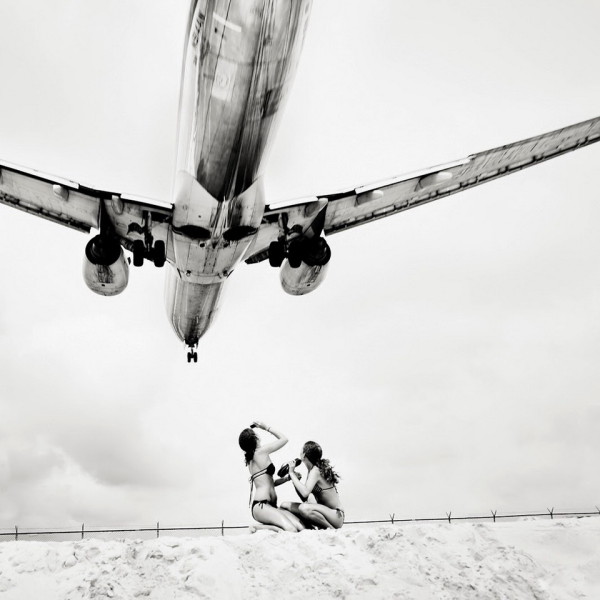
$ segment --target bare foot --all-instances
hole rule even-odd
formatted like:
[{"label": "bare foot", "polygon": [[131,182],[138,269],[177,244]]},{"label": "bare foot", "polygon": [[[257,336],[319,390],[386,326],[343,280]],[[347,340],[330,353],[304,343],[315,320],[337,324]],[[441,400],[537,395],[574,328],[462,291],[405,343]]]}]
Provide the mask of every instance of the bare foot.
[{"label": "bare foot", "polygon": [[249,531],[251,534],[255,533],[259,530],[265,530],[272,531],[276,533],[280,533],[281,529],[275,526],[261,524],[259,525],[253,525],[249,526]]}]

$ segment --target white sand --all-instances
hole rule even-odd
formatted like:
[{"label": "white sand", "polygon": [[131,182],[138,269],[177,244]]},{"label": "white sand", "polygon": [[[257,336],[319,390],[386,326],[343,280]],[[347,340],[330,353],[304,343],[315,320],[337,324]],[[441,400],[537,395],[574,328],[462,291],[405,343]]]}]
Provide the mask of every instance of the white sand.
[{"label": "white sand", "polygon": [[150,541],[103,541],[90,539],[77,542],[8,542],[0,544],[0,597],[4,600],[72,600],[84,598],[219,599],[323,598],[384,599],[543,599],[600,598],[600,518],[533,520],[505,523],[402,524],[371,527],[352,527],[326,532],[309,531],[298,534],[259,532],[253,535],[200,538],[162,538]]}]

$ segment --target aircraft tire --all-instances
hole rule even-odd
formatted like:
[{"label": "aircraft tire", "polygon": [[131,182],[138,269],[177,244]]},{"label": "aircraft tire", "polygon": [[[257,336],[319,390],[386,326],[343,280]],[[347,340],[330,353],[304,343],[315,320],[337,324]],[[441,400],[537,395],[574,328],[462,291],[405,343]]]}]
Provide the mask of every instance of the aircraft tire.
[{"label": "aircraft tire", "polygon": [[165,243],[163,240],[157,240],[154,245],[153,253],[154,257],[154,263],[156,267],[160,267],[164,266],[166,258],[166,254]]},{"label": "aircraft tire", "polygon": [[283,243],[279,241],[274,241],[270,244],[268,252],[269,264],[273,267],[280,267],[285,257],[285,251]]},{"label": "aircraft tire", "polygon": [[144,242],[140,240],[136,240],[133,244],[133,264],[135,267],[139,267],[143,266],[145,250]]},{"label": "aircraft tire", "polygon": [[294,240],[289,244],[288,253],[288,260],[290,267],[294,268],[299,268],[302,262],[302,242],[298,240]]}]

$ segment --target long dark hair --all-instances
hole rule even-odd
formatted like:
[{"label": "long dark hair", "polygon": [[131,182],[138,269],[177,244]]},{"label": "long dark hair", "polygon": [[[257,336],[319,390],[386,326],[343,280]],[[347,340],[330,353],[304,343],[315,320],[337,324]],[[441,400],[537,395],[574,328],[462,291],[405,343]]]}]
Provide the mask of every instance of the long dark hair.
[{"label": "long dark hair", "polygon": [[320,473],[326,481],[333,485],[338,484],[340,477],[334,470],[328,459],[322,458],[322,449],[320,445],[313,441],[307,441],[303,447],[303,453],[308,460],[319,469]]},{"label": "long dark hair", "polygon": [[239,445],[244,452],[246,466],[253,459],[254,453],[258,445],[258,436],[252,428],[246,428],[240,433],[239,438]]}]

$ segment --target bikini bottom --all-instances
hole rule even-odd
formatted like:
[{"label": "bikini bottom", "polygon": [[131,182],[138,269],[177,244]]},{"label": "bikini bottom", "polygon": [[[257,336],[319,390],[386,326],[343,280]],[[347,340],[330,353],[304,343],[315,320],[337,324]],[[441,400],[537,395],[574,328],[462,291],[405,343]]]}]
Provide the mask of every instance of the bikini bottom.
[{"label": "bikini bottom", "polygon": [[275,500],[271,500],[266,499],[262,500],[255,500],[252,502],[251,509],[251,513],[253,516],[253,512],[256,505],[263,507],[266,505],[274,506],[272,507],[277,508],[277,504]]}]

